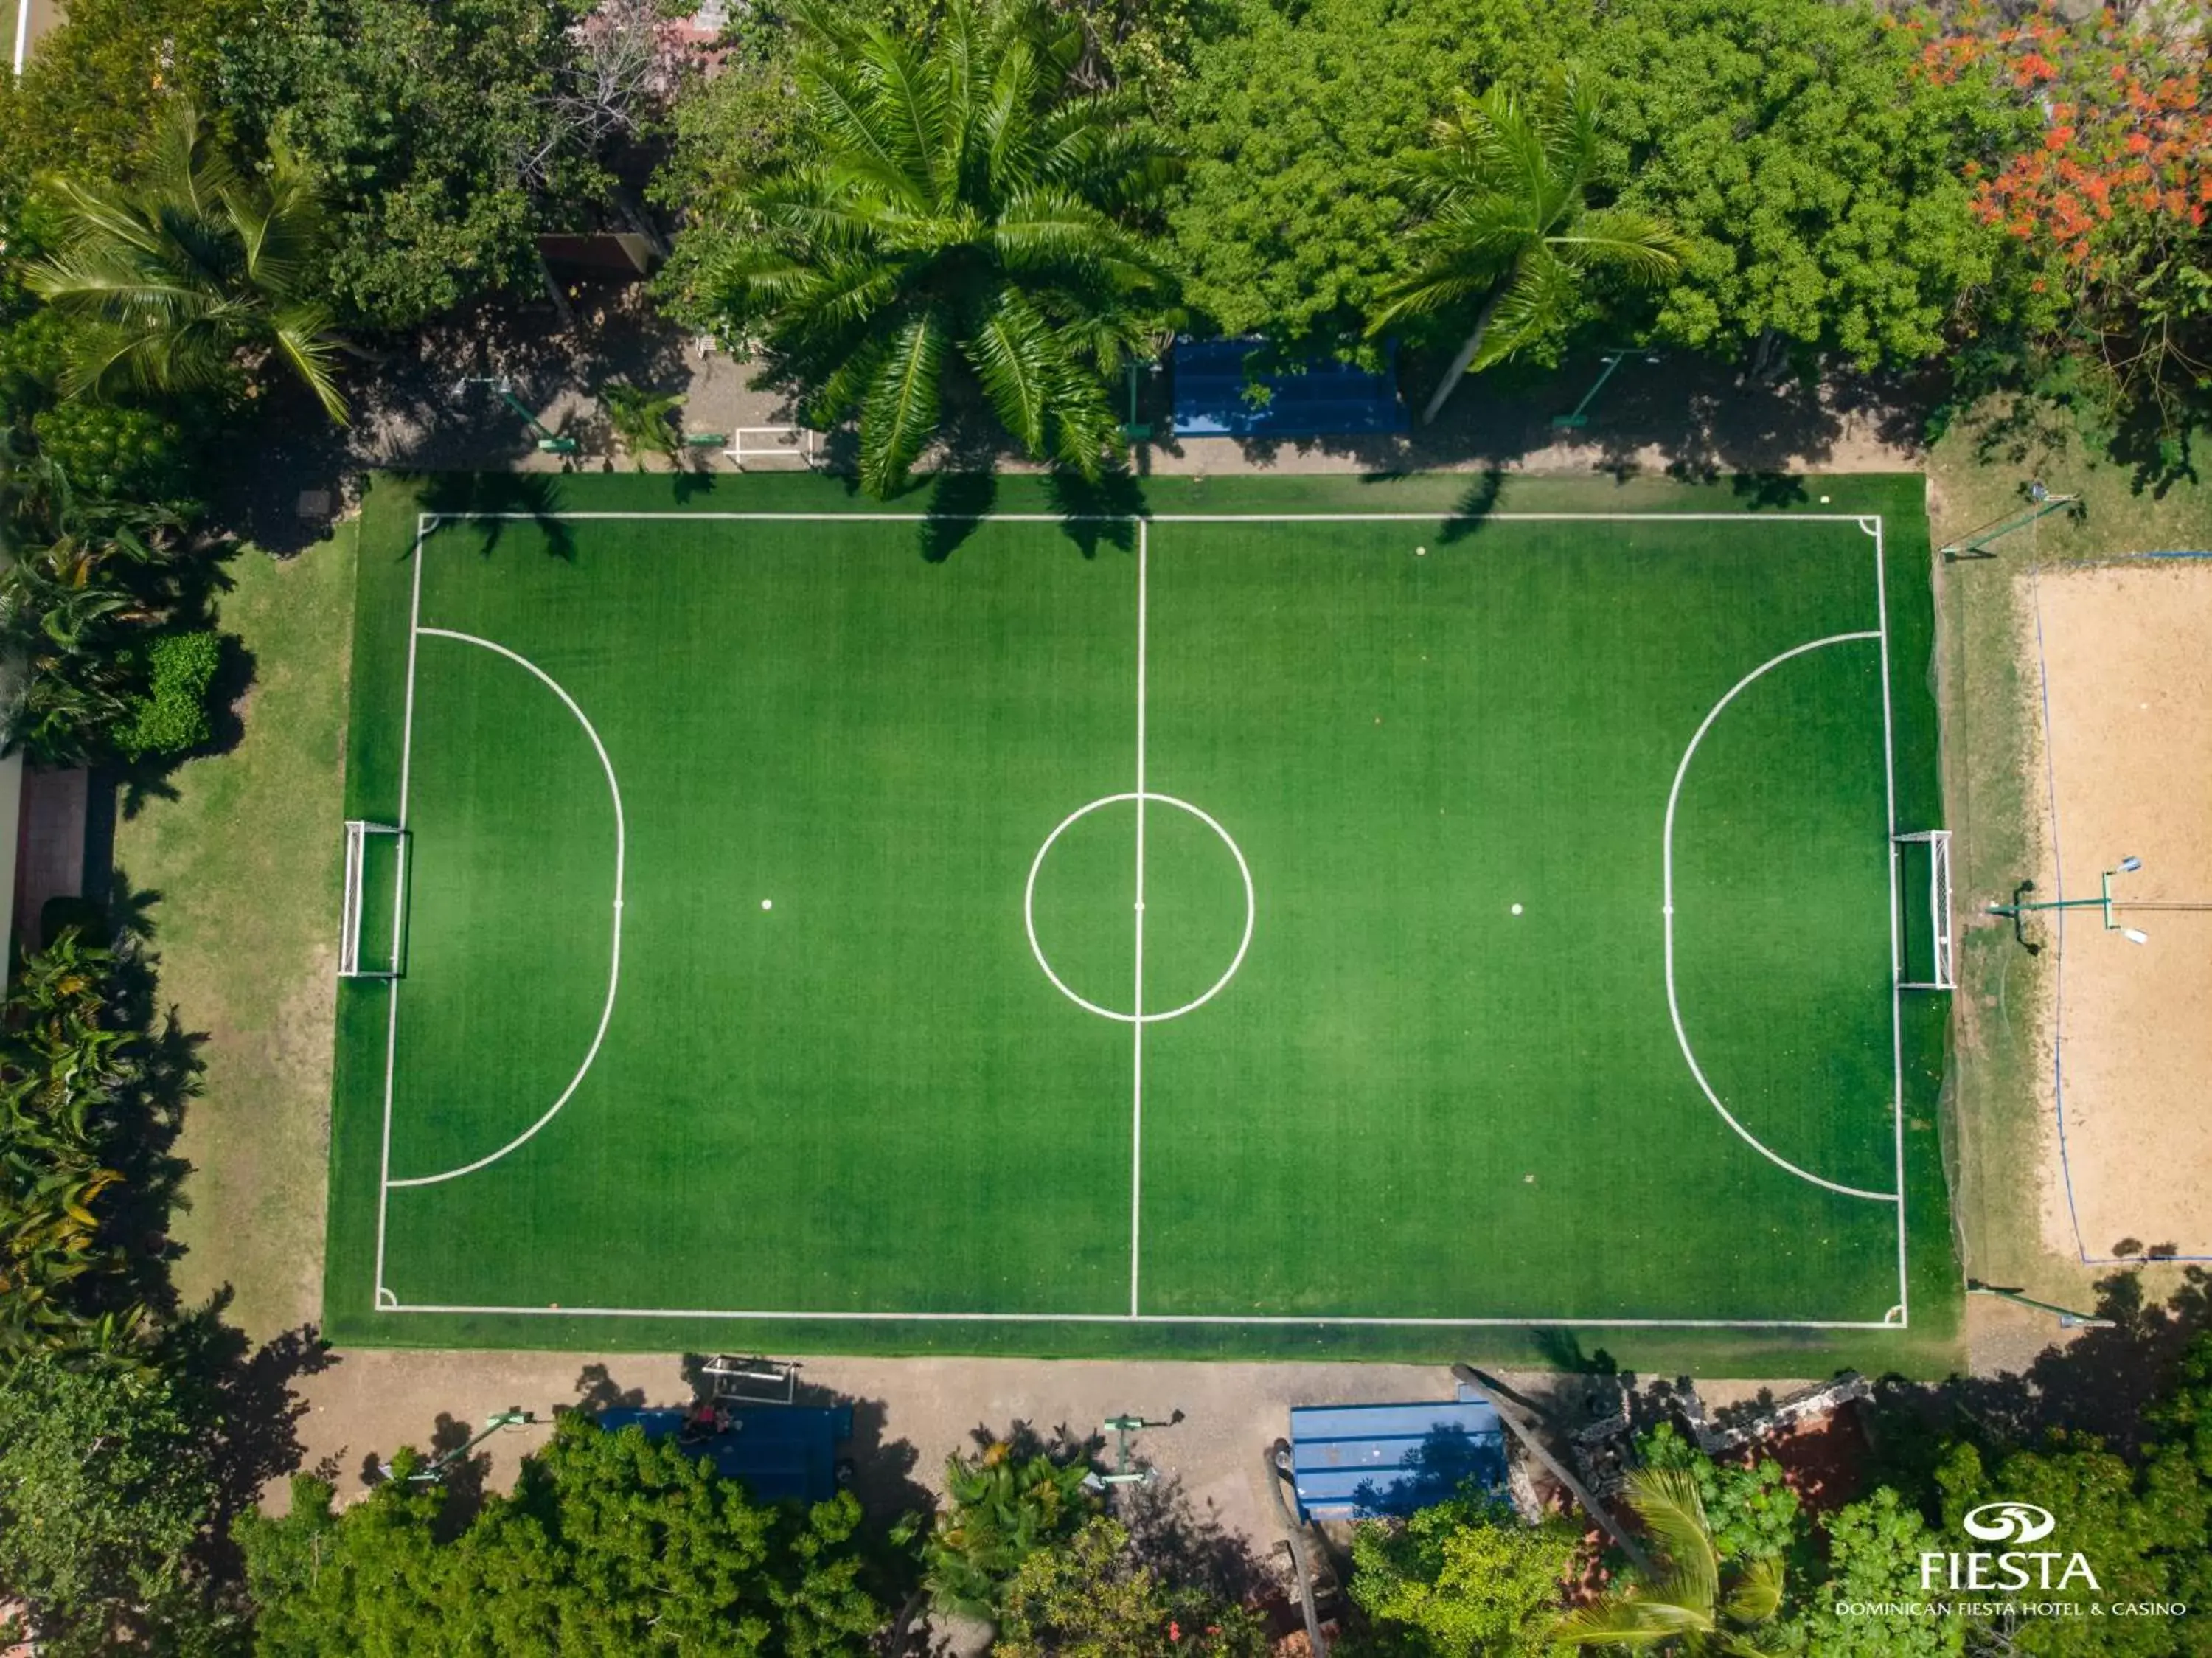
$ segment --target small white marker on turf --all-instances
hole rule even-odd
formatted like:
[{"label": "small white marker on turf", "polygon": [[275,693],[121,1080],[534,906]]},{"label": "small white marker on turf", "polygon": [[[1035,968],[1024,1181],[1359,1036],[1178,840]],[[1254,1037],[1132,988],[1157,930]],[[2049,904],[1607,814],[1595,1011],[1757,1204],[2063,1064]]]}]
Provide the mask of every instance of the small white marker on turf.
[{"label": "small white marker on turf", "polygon": [[1416,552],[1418,556],[1425,556],[1427,549],[1424,546],[1417,546]]},{"label": "small white marker on turf", "polygon": [[761,909],[765,911],[771,910],[774,903],[771,899],[763,899],[761,902]]},{"label": "small white marker on turf", "polygon": [[1522,904],[1516,902],[1510,905],[1510,913],[1515,916],[1518,916],[1523,913],[1523,907]]},{"label": "small white marker on turf", "polygon": [[1820,498],[1820,504],[1829,504],[1831,500],[1830,497],[1826,495],[1823,495]]}]

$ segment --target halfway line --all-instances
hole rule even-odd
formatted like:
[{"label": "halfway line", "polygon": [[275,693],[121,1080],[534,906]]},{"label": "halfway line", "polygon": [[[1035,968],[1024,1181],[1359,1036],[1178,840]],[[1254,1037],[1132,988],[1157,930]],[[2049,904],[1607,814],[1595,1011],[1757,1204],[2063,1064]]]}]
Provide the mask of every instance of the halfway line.
[{"label": "halfway line", "polygon": [[1134,962],[1133,1009],[1133,1093],[1130,1317],[1139,1314],[1141,1184],[1142,1100],[1145,884],[1146,625],[1148,539],[1145,521],[1138,521],[1136,795],[1133,948]]}]

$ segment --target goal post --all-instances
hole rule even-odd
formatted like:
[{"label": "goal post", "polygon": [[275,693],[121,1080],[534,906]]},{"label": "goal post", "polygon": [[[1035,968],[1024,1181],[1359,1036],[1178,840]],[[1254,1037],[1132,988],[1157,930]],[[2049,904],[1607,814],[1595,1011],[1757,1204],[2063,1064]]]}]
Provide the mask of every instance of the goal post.
[{"label": "goal post", "polygon": [[396,826],[361,820],[348,820],[345,824],[345,849],[338,972],[340,978],[396,978],[404,972],[406,832]]},{"label": "goal post", "polygon": [[1899,987],[1905,990],[1948,991],[1955,989],[1951,869],[1951,832],[1946,829],[1899,833],[1893,837],[1893,856],[1897,860],[1900,930]]}]

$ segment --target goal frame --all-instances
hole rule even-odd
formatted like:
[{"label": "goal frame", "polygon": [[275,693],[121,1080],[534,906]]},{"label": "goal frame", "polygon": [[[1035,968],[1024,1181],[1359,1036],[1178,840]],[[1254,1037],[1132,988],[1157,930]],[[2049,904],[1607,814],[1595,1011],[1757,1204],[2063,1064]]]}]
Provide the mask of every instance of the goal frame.
[{"label": "goal frame", "polygon": [[394,837],[398,858],[398,892],[404,895],[406,869],[406,832],[400,826],[351,818],[344,822],[345,850],[339,948],[338,978],[394,980],[401,975],[399,923],[395,915],[391,958],[384,967],[362,966],[360,950],[366,853],[370,834]]},{"label": "goal frame", "polygon": [[1900,958],[1897,964],[1898,988],[1906,991],[1954,991],[1956,986],[1951,871],[1951,832],[1946,829],[1899,832],[1893,835],[1892,856],[1901,860],[1902,848],[1911,844],[1927,844],[1929,851],[1929,901],[1933,976],[1924,980],[1911,978],[1909,966]]},{"label": "goal frame", "polygon": [[[737,471],[744,472],[748,462],[758,463],[768,460],[797,461],[807,472],[817,469],[821,461],[815,430],[796,424],[733,429],[722,452]],[[747,447],[748,438],[785,441],[757,442]]]}]

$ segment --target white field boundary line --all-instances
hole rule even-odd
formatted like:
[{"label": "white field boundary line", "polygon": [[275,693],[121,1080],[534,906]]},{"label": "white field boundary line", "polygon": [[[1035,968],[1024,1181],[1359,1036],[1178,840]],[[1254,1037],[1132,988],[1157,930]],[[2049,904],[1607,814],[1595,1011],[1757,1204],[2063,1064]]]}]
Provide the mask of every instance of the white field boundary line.
[{"label": "white field boundary line", "polygon": [[531,1140],[558,1115],[590,1072],[603,1044],[617,998],[620,972],[626,850],[626,824],[618,783],[609,755],[594,726],[567,690],[537,664],[507,646],[466,632],[422,625],[416,630],[420,637],[448,639],[489,650],[526,669],[558,697],[589,737],[606,776],[614,811],[616,841],[610,969],[607,990],[598,1026],[585,1057],[567,1086],[540,1118],[501,1148],[469,1163],[432,1174],[386,1180],[389,1189],[435,1185],[475,1173],[495,1163]]},{"label": "white field boundary line", "polygon": [[[396,974],[387,981],[387,1025],[373,1298],[378,1308],[398,1303],[386,1284],[386,1268],[392,1133],[393,1119],[399,977]],[[411,747],[420,624],[422,569],[428,538],[437,523],[431,515],[418,514],[413,546],[399,795],[397,820],[403,848],[406,843],[411,777]],[[403,850],[395,905],[404,903],[406,870]]]},{"label": "white field boundary line", "polygon": [[782,1320],[816,1323],[929,1323],[1225,1326],[1309,1328],[1337,1326],[1452,1328],[1506,1327],[1784,1330],[1839,1330],[1893,1331],[1902,1327],[1893,1320],[1827,1320],[1520,1317],[1408,1317],[1340,1315],[1250,1315],[1012,1313],[743,1310],[390,1303],[380,1311],[434,1314],[487,1314],[551,1317],[661,1318],[677,1320]]},{"label": "white field boundary line", "polygon": [[17,15],[14,41],[12,62],[13,73],[19,79],[23,73],[28,57],[31,8],[33,0],[17,0]]},{"label": "white field boundary line", "polygon": [[955,521],[1050,524],[1078,523],[1146,524],[1273,523],[1605,522],[1826,523],[1863,525],[1878,520],[1856,513],[1556,512],[1489,512],[1472,515],[1446,509],[1425,512],[1071,514],[1018,512],[960,515],[859,511],[674,511],[554,510],[538,512],[458,511],[421,515],[428,527],[469,522],[626,521],[921,523],[949,520]]},{"label": "white field boundary line", "polygon": [[[1902,945],[1899,930],[1897,860],[1893,850],[1884,862],[1888,878],[1891,959],[1893,1090],[1893,1108],[1897,1204],[1899,1300],[1893,1312],[1899,1326],[1909,1325],[1906,1180],[1905,1156],[1902,1040]],[[1873,538],[1880,647],[1885,766],[1884,773],[1887,844],[1893,850],[1898,829],[1890,646],[1882,520],[1876,517],[1861,521],[1861,530]]]},{"label": "white field boundary line", "polygon": [[[913,1313],[562,1308],[398,1302],[382,1285],[384,1216],[380,1201],[376,1311],[424,1314],[858,1322],[1111,1323],[1301,1327],[1362,1326],[1448,1328],[1512,1327],[1788,1330],[1898,1330],[1905,1324],[1903,1303],[1881,1320],[1438,1317],[1141,1314],[1135,1310],[1133,1234],[1132,1311],[1128,1314]],[[1114,514],[995,513],[968,515],[975,521],[1138,523],[1140,565],[1146,552],[1146,525],[1158,523],[1669,522],[1856,524],[1875,538],[1878,575],[1881,568],[1881,516],[1854,513],[1645,513],[1501,512],[1471,515],[1444,512],[1255,514]],[[447,523],[562,521],[835,522],[922,523],[941,515],[928,513],[704,511],[586,511],[424,513],[418,517],[416,581],[418,611],[422,541],[431,531]],[[1897,1135],[1902,1193],[1901,1025],[1893,983],[1893,1047],[1897,1058]],[[1886,601],[1878,585],[1883,648],[1885,721],[1889,720]],[[1900,1286],[1905,1280],[1904,1204],[1899,1198]],[[387,1158],[391,1108],[391,1072],[387,1064],[386,1114]],[[410,639],[408,736],[411,741],[413,653]],[[1133,1020],[1140,1043],[1144,1020]]]},{"label": "white field boundary line", "polygon": [[1137,536],[1136,755],[1133,954],[1134,962],[1131,1027],[1133,1033],[1130,1259],[1130,1317],[1139,1314],[1141,1231],[1142,1085],[1145,1024],[1144,958],[1146,774],[1146,656],[1148,536],[1146,525],[1139,520]]},{"label": "white field boundary line", "polygon": [[1878,1192],[1846,1186],[1809,1172],[1779,1155],[1751,1133],[1724,1104],[1701,1069],[1686,1030],[1679,1004],[1674,966],[1674,833],[1679,800],[1699,745],[1712,726],[1739,695],[1778,667],[1816,650],[1840,644],[1879,639],[1875,630],[1832,635],[1803,643],[1781,652],[1746,674],[1710,710],[1692,736],[1679,763],[1668,795],[1662,831],[1662,963],[1668,1003],[1674,1030],[1688,1070],[1714,1110],[1744,1142],[1774,1164],[1799,1179],[1844,1196],[1875,1201],[1898,1202],[1897,1194]]}]

